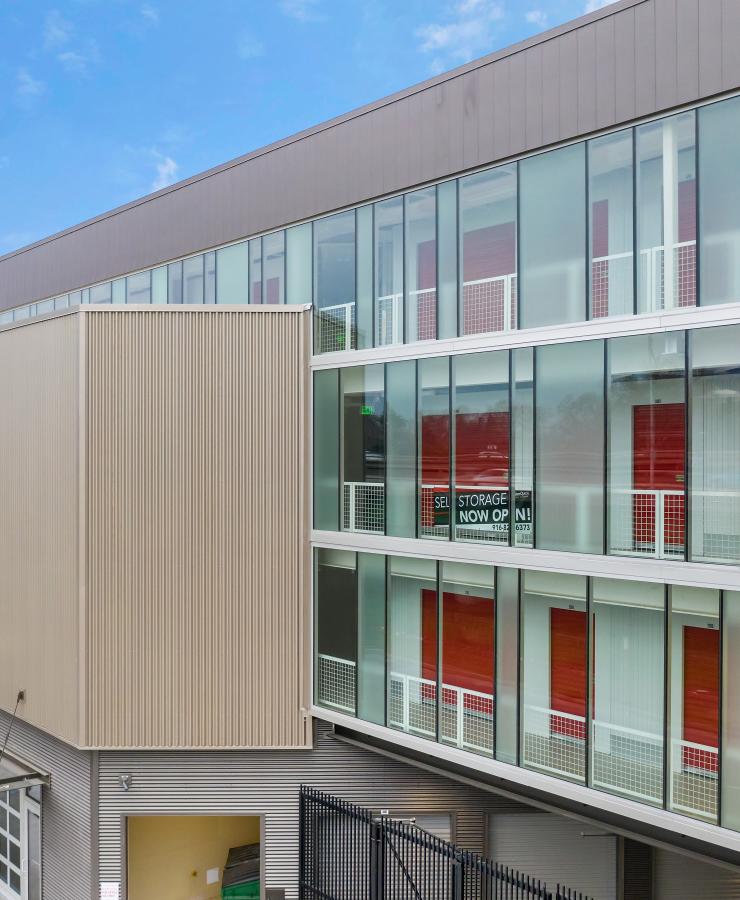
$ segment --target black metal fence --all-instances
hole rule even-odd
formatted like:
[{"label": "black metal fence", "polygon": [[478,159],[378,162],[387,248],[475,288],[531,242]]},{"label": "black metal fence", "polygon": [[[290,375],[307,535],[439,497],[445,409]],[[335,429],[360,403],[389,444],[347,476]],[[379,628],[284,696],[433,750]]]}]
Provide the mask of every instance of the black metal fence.
[{"label": "black metal fence", "polygon": [[412,824],[374,815],[368,810],[303,785],[300,795],[300,900],[531,900],[590,900],[583,894],[559,885],[552,891],[542,882],[464,850],[421,829]]}]

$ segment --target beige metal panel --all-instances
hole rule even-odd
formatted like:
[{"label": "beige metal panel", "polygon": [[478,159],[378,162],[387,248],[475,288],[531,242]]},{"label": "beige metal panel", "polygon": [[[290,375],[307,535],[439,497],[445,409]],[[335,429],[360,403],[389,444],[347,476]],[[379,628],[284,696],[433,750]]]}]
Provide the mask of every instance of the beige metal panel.
[{"label": "beige metal panel", "polygon": [[24,689],[27,697],[18,712],[23,719],[68,742],[78,742],[78,596],[77,573],[78,551],[77,509],[78,491],[78,316],[67,315],[0,330],[0,551],[0,708],[12,711],[18,690]]},{"label": "beige metal panel", "polygon": [[305,619],[307,546],[304,464],[308,312],[298,308],[239,310],[196,308],[109,309],[85,310],[87,504],[86,508],[87,654],[87,707],[83,744],[93,747],[196,748],[305,746],[307,740],[301,709],[305,702],[303,629]]}]

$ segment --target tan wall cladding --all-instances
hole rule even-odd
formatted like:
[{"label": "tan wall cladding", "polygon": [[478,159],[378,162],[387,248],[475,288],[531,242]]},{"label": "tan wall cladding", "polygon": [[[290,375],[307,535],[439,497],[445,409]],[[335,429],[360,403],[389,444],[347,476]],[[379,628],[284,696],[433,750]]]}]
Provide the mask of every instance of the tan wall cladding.
[{"label": "tan wall cladding", "polygon": [[12,710],[18,690],[27,692],[19,711],[24,719],[65,740],[76,743],[78,731],[78,630],[79,626],[78,557],[78,452],[79,365],[77,316],[66,316],[0,331],[0,594],[0,707]]},{"label": "tan wall cladding", "polygon": [[86,684],[88,704],[81,742],[90,747],[184,748],[304,746],[308,740],[302,715],[304,680],[303,624],[307,579],[306,487],[304,473],[308,313],[299,309],[261,310],[188,309],[114,310],[85,311],[86,421],[86,590],[88,598]]}]

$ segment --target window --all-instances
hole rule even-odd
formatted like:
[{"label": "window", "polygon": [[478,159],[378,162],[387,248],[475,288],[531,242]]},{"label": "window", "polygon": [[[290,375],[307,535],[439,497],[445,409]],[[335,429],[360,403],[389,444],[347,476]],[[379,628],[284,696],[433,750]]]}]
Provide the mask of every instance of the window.
[{"label": "window", "polygon": [[461,289],[460,334],[508,331],[516,327],[517,285],[516,266],[517,196],[517,168],[515,163],[460,179]]},{"label": "window", "polygon": [[701,152],[699,156],[699,172],[701,183],[699,206],[701,245],[701,284],[700,303],[706,305],[740,301],[740,176],[737,161],[740,156],[740,98],[733,98],[722,102],[711,104],[698,111]]},{"label": "window", "polygon": [[694,330],[690,335],[692,371],[690,385],[691,407],[691,559],[708,562],[740,562],[740,461],[737,456],[740,445],[740,326],[731,326]]},{"label": "window", "polygon": [[663,585],[601,578],[592,580],[593,706],[591,737],[591,786],[649,804],[663,805],[664,704],[665,661],[664,644],[665,589]]},{"label": "window", "polygon": [[416,536],[417,481],[416,477],[417,429],[416,396],[416,362],[412,360],[387,364],[386,372],[386,534],[408,538]]},{"label": "window", "polygon": [[201,255],[184,260],[182,264],[183,282],[183,303],[188,304],[203,304],[204,300],[204,257]]},{"label": "window", "polygon": [[724,591],[722,601],[722,706],[721,729],[722,742],[721,801],[721,825],[740,832],[740,705],[737,701],[737,693],[740,682],[740,591]]},{"label": "window", "polygon": [[355,334],[356,323],[355,242],[355,211],[350,211],[318,220],[314,224],[314,297],[316,321],[315,330],[315,351],[319,353],[353,349],[356,345]]},{"label": "window", "polygon": [[441,339],[457,336],[458,329],[458,183],[455,179],[438,185],[436,198],[437,214],[438,263],[437,284],[437,337]]},{"label": "window", "polygon": [[286,233],[286,302],[290,304],[310,304],[312,300],[312,222],[287,228]]},{"label": "window", "polygon": [[126,278],[126,303],[131,304],[147,304],[151,303],[151,271],[146,271]]},{"label": "window", "polygon": [[356,710],[357,682],[357,575],[356,554],[348,551],[318,549],[316,553],[316,652],[315,688],[317,704],[354,715]]},{"label": "window", "polygon": [[511,764],[517,765],[519,699],[519,569],[496,567],[496,603],[495,618],[496,622],[495,655],[496,684],[495,691],[495,749],[496,759]]},{"label": "window", "polygon": [[547,345],[536,348],[536,489],[534,501],[536,544],[538,548],[589,553],[603,553],[603,504],[604,426],[603,382],[604,376],[603,341]]},{"label": "window", "polygon": [[589,196],[590,298],[590,314],[592,318],[610,316],[629,315],[633,313],[634,238],[633,223],[633,131],[627,130],[588,142]]},{"label": "window", "polygon": [[356,209],[356,287],[355,346],[360,349],[373,347],[374,292],[374,209],[371,204]]},{"label": "window", "polygon": [[152,271],[152,279],[151,283],[152,299],[152,304],[165,304],[168,302],[167,293],[167,267],[163,266],[157,268]]},{"label": "window", "polygon": [[512,468],[511,480],[513,533],[514,546],[533,547],[533,486],[534,464],[534,351],[532,347],[511,350],[511,414],[512,418],[510,455]]},{"label": "window", "polygon": [[285,300],[285,232],[280,231],[263,237],[262,241],[263,263],[263,269],[262,302],[269,304],[283,304]]},{"label": "window", "polygon": [[637,163],[638,311],[644,313],[696,305],[696,185],[695,162],[695,115],[693,111],[641,126],[636,129]]},{"label": "window", "polygon": [[213,305],[216,301],[216,261],[215,252],[211,251],[204,254],[204,303]]},{"label": "window", "polygon": [[387,723],[389,727],[433,740],[437,737],[437,567],[435,561],[389,556],[388,642]]},{"label": "window", "polygon": [[262,238],[257,238],[249,241],[249,263],[250,285],[250,298],[249,302],[252,304],[259,304],[263,303],[262,264]]},{"label": "window", "polygon": [[577,144],[562,149],[531,157],[520,162],[521,241],[519,282],[521,295],[520,304],[521,327],[526,328],[580,321],[586,319],[586,253],[585,144]]},{"label": "window", "polygon": [[183,302],[182,289],[182,262],[180,261],[168,265],[168,302],[171,304],[180,304]]},{"label": "window", "polygon": [[111,303],[112,299],[112,286],[110,282],[95,286],[90,289],[90,304],[107,303]]},{"label": "window", "polygon": [[384,534],[385,498],[385,437],[384,368],[381,364],[364,367],[350,367],[340,370],[342,431],[343,512],[342,530]]},{"label": "window", "polygon": [[450,398],[449,357],[418,360],[419,411],[419,464],[418,468],[419,488],[419,537],[449,539],[450,526]]},{"label": "window", "polygon": [[494,570],[492,566],[445,562],[442,566],[441,638],[441,667],[440,742],[491,757],[494,747],[494,653],[495,631],[494,596]]},{"label": "window", "polygon": [[499,351],[453,357],[455,413],[454,417],[455,471],[455,540],[509,544],[509,463],[510,427],[509,404],[509,351]]},{"label": "window", "polygon": [[406,337],[408,342],[436,339],[437,301],[437,252],[436,229],[436,188],[429,188],[405,195],[406,259],[405,279],[406,293]]},{"label": "window", "polygon": [[374,208],[375,228],[375,324],[376,346],[403,343],[403,233],[404,201],[402,196],[375,204]]},{"label": "window", "polygon": [[675,586],[670,589],[670,694],[669,703],[670,725],[668,806],[675,811],[716,824],[719,768],[720,674],[720,591]]},{"label": "window", "polygon": [[587,704],[587,641],[586,578],[555,573],[526,571],[522,573],[522,669],[521,750],[523,766],[580,782],[585,779],[585,747]]},{"label": "window", "polygon": [[41,888],[40,792],[35,788],[0,791],[0,897],[19,898],[26,900],[41,900]]},{"label": "window", "polygon": [[222,304],[236,304],[249,302],[249,261],[248,242],[243,242],[218,250],[216,254],[217,288],[217,303]]},{"label": "window", "polygon": [[671,332],[614,339],[608,341],[608,544],[610,553],[665,558],[683,559],[685,546],[685,418],[684,334]]},{"label": "window", "polygon": [[386,679],[385,664],[386,642],[386,557],[378,554],[358,553],[358,716],[364,720],[385,725],[385,689]]},{"label": "window", "polygon": [[314,504],[314,528],[322,530],[339,531],[339,506],[340,502],[339,487],[339,370],[321,370],[314,373],[313,433],[314,437],[314,484],[313,488]]}]

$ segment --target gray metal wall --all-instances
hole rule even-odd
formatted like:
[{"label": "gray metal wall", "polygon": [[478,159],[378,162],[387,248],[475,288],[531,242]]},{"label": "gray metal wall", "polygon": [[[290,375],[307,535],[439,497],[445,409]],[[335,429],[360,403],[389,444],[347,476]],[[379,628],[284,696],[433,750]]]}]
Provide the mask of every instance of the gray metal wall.
[{"label": "gray metal wall", "polygon": [[740,87],[740,4],[735,0],[621,0],[612,6],[278,143],[0,259],[0,308],[22,304],[379,196],[656,113]]},{"label": "gray metal wall", "polygon": [[[93,890],[96,851],[94,839],[94,809],[92,799],[94,791],[94,754],[87,752],[79,751],[20,721],[15,721],[8,746],[10,752],[51,774],[51,786],[43,788],[42,809],[42,887],[44,900],[83,900],[97,895]],[[0,710],[0,738],[4,740],[11,717]]]},{"label": "gray metal wall", "polygon": [[[100,752],[100,880],[122,881],[124,863],[122,856],[125,816],[143,814],[216,814],[263,815],[267,887],[287,887],[289,899],[297,897],[298,853],[298,793],[301,782],[376,809],[389,808],[392,814],[431,812],[454,813],[455,838],[460,845],[476,850],[484,850],[486,814],[494,812],[525,810],[518,804],[462,785],[334,739],[328,725],[317,723],[314,751],[136,752]],[[132,785],[129,793],[120,790],[119,773],[132,773]]]}]

